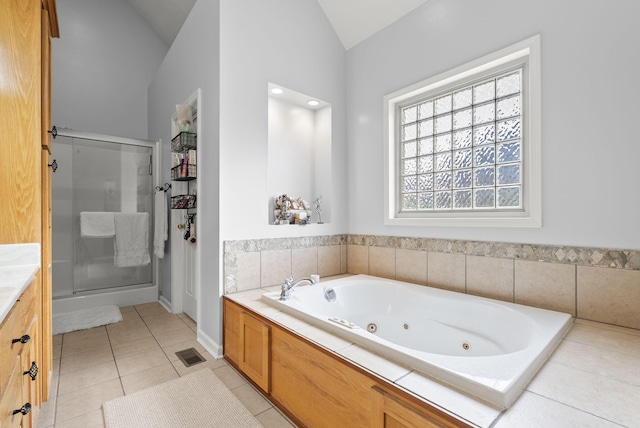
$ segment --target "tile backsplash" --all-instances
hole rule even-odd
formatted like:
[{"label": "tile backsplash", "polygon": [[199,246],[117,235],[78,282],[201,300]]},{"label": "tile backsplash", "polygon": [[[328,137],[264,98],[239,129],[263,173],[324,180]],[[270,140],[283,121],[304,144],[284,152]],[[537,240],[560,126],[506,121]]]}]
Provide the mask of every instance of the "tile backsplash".
[{"label": "tile backsplash", "polygon": [[327,236],[229,241],[224,241],[224,280],[225,294],[281,284],[288,276],[292,275],[297,278],[306,277],[312,274],[318,274],[322,277],[347,273],[347,235],[332,235]]},{"label": "tile backsplash", "polygon": [[280,284],[291,274],[297,278],[316,273],[327,276],[345,273],[366,274],[409,282],[569,313],[580,318],[640,329],[640,255],[640,251],[626,250],[436,239],[363,235],[334,235],[330,236],[232,241],[224,241],[225,271],[225,294]]}]

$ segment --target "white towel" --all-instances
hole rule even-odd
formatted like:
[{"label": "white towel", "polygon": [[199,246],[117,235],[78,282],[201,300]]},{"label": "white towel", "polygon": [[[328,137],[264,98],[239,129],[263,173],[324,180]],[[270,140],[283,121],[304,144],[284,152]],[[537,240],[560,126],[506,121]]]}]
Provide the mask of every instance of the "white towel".
[{"label": "white towel", "polygon": [[168,210],[167,205],[166,192],[161,190],[156,192],[155,197],[155,211],[154,234],[154,254],[159,258],[164,258],[164,252],[165,242],[168,238]]},{"label": "white towel", "polygon": [[149,219],[148,213],[114,213],[115,230],[114,249],[114,262],[115,266],[119,267],[142,266],[150,263],[150,257],[148,249]]},{"label": "white towel", "polygon": [[80,212],[80,221],[81,237],[112,237],[115,235],[114,212]]}]

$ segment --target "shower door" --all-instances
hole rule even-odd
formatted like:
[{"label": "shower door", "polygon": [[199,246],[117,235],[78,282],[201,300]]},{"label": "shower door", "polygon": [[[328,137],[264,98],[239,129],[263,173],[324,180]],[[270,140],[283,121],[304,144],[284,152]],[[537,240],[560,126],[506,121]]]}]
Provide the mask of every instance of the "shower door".
[{"label": "shower door", "polygon": [[80,227],[80,212],[148,213],[148,242],[149,254],[153,255],[153,204],[152,147],[89,139],[64,137],[58,136],[54,144],[54,155],[59,166],[58,171],[53,176],[52,196],[53,214],[53,297],[61,297],[100,290],[151,284],[153,280],[153,261],[145,265],[118,268],[114,263],[114,237],[82,237]]}]

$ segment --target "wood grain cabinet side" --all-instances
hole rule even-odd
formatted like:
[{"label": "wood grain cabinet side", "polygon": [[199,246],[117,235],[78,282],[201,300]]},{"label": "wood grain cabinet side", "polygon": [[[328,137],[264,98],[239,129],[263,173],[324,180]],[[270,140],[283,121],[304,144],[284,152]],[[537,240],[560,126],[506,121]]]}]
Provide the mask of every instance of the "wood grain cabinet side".
[{"label": "wood grain cabinet side", "polygon": [[227,299],[223,299],[223,342],[224,358],[233,363],[235,366],[239,366],[240,356],[240,315],[242,311],[240,307]]}]

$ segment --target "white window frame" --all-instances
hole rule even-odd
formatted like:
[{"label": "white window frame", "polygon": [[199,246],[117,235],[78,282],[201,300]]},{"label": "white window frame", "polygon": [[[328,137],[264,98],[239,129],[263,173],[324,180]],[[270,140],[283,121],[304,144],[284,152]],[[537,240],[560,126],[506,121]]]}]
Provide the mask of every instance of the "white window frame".
[{"label": "white window frame", "polygon": [[[541,191],[541,95],[540,35],[536,35],[526,40],[387,95],[384,98],[384,109],[385,221],[385,225],[428,226],[508,227],[542,227]],[[428,98],[434,94],[452,90],[516,66],[523,66],[522,96],[522,210],[507,210],[423,211],[412,212],[400,211],[400,184],[399,168],[400,152],[399,135],[401,106],[413,99]]]}]

